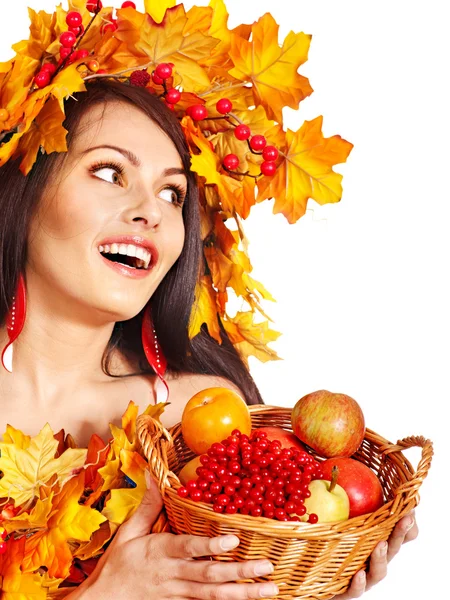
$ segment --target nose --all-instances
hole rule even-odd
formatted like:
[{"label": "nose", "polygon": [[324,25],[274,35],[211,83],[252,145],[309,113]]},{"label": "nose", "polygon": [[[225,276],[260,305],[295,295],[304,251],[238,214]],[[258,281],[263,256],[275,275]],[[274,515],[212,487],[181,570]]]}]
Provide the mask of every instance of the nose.
[{"label": "nose", "polygon": [[146,229],[155,229],[160,226],[162,219],[162,207],[152,192],[140,188],[135,194],[126,208],[123,215],[127,222],[132,223],[140,222]]}]

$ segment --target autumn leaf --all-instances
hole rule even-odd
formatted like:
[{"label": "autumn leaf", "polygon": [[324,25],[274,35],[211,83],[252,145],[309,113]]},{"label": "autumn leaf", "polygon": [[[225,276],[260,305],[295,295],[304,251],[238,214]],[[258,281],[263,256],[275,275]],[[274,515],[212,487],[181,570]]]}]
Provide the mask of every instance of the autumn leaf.
[{"label": "autumn leaf", "polygon": [[233,273],[233,264],[231,260],[227,258],[219,248],[213,245],[204,248],[204,254],[208,264],[214,286],[220,292],[225,292]]},{"label": "autumn leaf", "polygon": [[97,510],[78,504],[83,491],[85,480],[83,471],[77,476],[67,481],[57,494],[50,496],[53,508],[52,514],[49,519],[45,530],[36,533],[27,539],[22,566],[23,572],[32,572],[43,566],[47,568],[50,577],[68,577],[72,561],[72,555],[69,541],[74,540],[88,542],[93,534],[106,519]]},{"label": "autumn leaf", "polygon": [[199,333],[203,324],[207,324],[209,335],[221,343],[221,339],[217,313],[216,294],[212,286],[212,281],[210,276],[204,275],[196,287],[194,304],[191,312],[189,326],[189,337],[192,338]]},{"label": "autumn leaf", "polygon": [[24,449],[15,447],[15,444],[0,442],[0,469],[4,475],[0,481],[0,497],[11,498],[15,500],[16,505],[21,505],[37,495],[39,486],[43,486],[56,474],[60,485],[71,475],[73,471],[81,467],[84,463],[86,455],[86,449],[68,449],[59,458],[54,458],[58,447],[58,442],[54,438],[50,427],[47,423],[39,434],[31,439],[28,447]]},{"label": "autumn leaf", "polygon": [[14,444],[17,448],[26,450],[29,446],[31,441],[31,437],[22,433],[21,431],[15,428],[8,424],[6,427],[6,431],[2,438],[4,443]]},{"label": "autumn leaf", "polygon": [[175,6],[176,2],[175,0],[158,0],[156,3],[155,0],[144,0],[144,4],[145,12],[153,18],[156,23],[161,23],[163,19],[167,9],[171,8]]},{"label": "autumn leaf", "polygon": [[312,198],[321,205],[340,201],[342,194],[342,175],[333,171],[332,166],[346,161],[353,145],[337,135],[325,139],[321,130],[323,118],[320,116],[311,121],[306,121],[296,133],[287,129],[285,145],[281,150],[282,159],[274,176],[261,178],[258,182],[258,203],[267,198],[275,198],[273,213],[283,213],[289,223],[295,223],[306,211],[308,198]]},{"label": "autumn leaf", "polygon": [[48,597],[46,589],[42,587],[42,579],[41,575],[33,573],[23,573],[20,567],[24,555],[26,538],[22,537],[17,540],[12,538],[7,541],[8,549],[6,553],[0,555],[0,587],[2,600],[44,600]]},{"label": "autumn leaf", "polygon": [[273,350],[268,348],[267,344],[278,339],[280,333],[270,329],[268,322],[254,323],[254,314],[251,312],[238,312],[235,317],[223,320],[224,327],[231,340],[243,357],[254,356],[260,361],[265,362],[272,360],[279,360],[277,353]]},{"label": "autumn leaf", "polygon": [[278,43],[278,25],[270,13],[267,13],[252,26],[252,40],[248,41],[235,34],[232,35],[230,52],[230,56],[235,66],[230,72],[230,75],[241,81],[252,83],[255,105],[261,104],[266,110],[268,117],[282,123],[282,107],[287,106],[297,109],[301,101],[313,92],[308,80],[297,72],[299,67],[307,60],[311,36],[303,33],[296,34],[291,31],[285,39],[281,49]]},{"label": "autumn leaf", "polygon": [[135,487],[130,487],[111,490],[111,495],[104,508],[102,514],[111,522],[117,525],[124,523],[127,519],[131,517],[140,503],[146,490],[146,486],[144,473],[147,467],[147,462],[139,453],[122,450],[120,454],[121,466],[121,470],[130,480],[134,482]]},{"label": "autumn leaf", "polygon": [[18,42],[12,46],[13,50],[18,54],[35,60],[36,61],[41,61],[44,53],[52,41],[53,36],[52,31],[54,23],[54,16],[42,10],[38,13],[31,8],[28,8],[28,13],[31,21],[30,28],[30,35],[29,40]]},{"label": "autumn leaf", "polygon": [[22,511],[17,515],[4,522],[4,525],[8,533],[24,531],[29,530],[42,529],[46,527],[52,510],[52,506],[51,497],[41,499],[39,497],[36,503],[30,512]]}]

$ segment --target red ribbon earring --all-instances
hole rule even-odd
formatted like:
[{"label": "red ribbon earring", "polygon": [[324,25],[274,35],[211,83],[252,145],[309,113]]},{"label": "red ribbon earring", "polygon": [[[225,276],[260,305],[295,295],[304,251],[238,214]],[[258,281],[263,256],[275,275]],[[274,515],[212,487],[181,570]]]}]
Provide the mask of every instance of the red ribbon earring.
[{"label": "red ribbon earring", "polygon": [[18,337],[23,329],[26,313],[26,292],[25,283],[22,273],[19,278],[18,285],[15,296],[14,295],[12,305],[6,319],[7,329],[9,340],[2,352],[1,359],[3,367],[9,372],[12,373],[13,350],[13,343]]},{"label": "red ribbon earring", "polygon": [[167,361],[163,353],[159,344],[154,326],[151,317],[151,313],[150,304],[145,308],[142,324],[142,341],[145,354],[150,365],[154,370],[164,385],[167,393],[165,401],[167,401],[169,394],[169,387],[164,377],[167,367]]}]

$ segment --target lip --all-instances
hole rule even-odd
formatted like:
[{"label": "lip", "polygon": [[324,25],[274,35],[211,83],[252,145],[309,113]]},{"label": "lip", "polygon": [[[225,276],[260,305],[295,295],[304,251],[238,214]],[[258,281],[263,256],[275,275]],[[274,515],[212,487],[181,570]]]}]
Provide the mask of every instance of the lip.
[{"label": "lip", "polygon": [[137,269],[108,260],[103,255],[99,253],[101,259],[109,266],[117,272],[127,277],[137,279],[142,279],[149,275],[149,274],[157,264],[159,257],[159,253],[155,245],[147,239],[141,236],[135,235],[117,235],[107,237],[97,244],[97,250],[99,245],[110,245],[114,243],[119,244],[131,244],[145,249],[152,255],[148,269]]}]

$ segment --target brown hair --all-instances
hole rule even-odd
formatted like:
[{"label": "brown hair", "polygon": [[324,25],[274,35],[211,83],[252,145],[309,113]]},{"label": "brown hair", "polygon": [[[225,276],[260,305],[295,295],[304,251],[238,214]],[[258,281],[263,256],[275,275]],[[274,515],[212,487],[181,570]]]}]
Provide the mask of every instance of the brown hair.
[{"label": "brown hair", "polygon": [[[190,156],[188,146],[177,118],[166,108],[161,100],[144,89],[104,78],[88,85],[87,90],[66,101],[66,118],[64,125],[68,132],[67,140],[69,147],[81,117],[91,107],[111,101],[127,102],[142,111],[165,132],[177,148],[188,177],[187,197],[183,207],[183,217],[186,235],[181,255],[160,284],[150,300],[153,320],[162,349],[168,361],[168,369],[173,373],[189,372],[222,376],[236,384],[243,392],[248,404],[263,403],[260,394],[246,366],[221,326],[222,345],[210,337],[204,325],[196,337],[188,339],[188,323],[194,300],[194,292],[199,275],[204,269],[196,176],[190,169]],[[29,175],[25,176],[19,171],[20,160],[10,161],[0,168],[0,323],[3,327],[16,288],[20,273],[24,272],[27,258],[27,242],[30,223],[49,178],[66,155],[54,153],[48,155],[40,153]],[[141,327],[143,311],[131,319],[116,323],[102,360],[104,373],[116,377],[110,370],[112,353],[117,348],[137,366],[139,374],[154,374],[144,355],[141,340]]]}]

